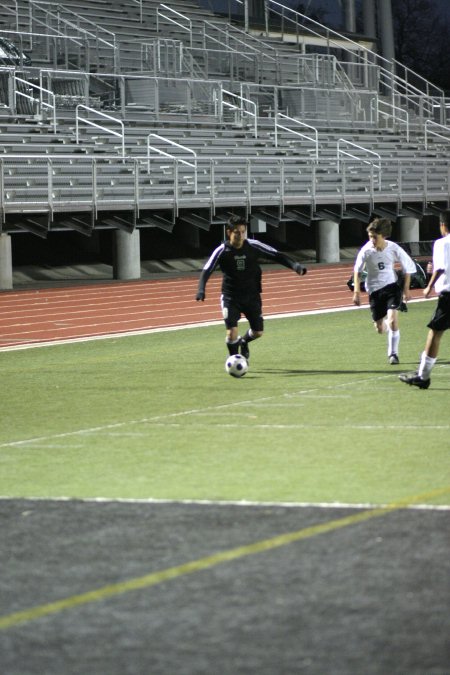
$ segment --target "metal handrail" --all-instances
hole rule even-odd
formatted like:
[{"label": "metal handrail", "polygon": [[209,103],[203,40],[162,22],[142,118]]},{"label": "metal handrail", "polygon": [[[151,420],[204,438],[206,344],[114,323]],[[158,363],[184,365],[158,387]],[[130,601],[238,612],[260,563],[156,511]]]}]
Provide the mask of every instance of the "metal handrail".
[{"label": "metal handrail", "polygon": [[[155,133],[150,133],[147,138],[147,171],[150,175],[150,150],[153,150],[159,154],[176,160],[190,167],[194,168],[194,178],[195,194],[197,194],[198,183],[197,172],[197,153],[192,149],[177,143],[167,138]],[[150,145],[150,138],[156,138],[160,140],[194,155],[194,164],[168,153],[155,146]]]},{"label": "metal handrail", "polygon": [[[340,138],[337,142],[337,169],[339,173],[340,171],[341,154],[350,158],[373,166],[378,169],[378,173],[379,187],[381,187],[381,157],[378,153],[346,139]],[[370,160],[362,158],[346,151],[341,148],[341,143],[344,143],[361,150],[371,155],[375,156],[378,160],[378,165],[374,164],[374,162]]]},{"label": "metal handrail", "polygon": [[[125,140],[124,123],[112,116],[82,104],[78,104],[76,107],[76,114],[75,118],[76,124],[76,143],[79,144],[79,122],[83,122],[115,136],[119,137],[121,139],[122,153],[122,157],[125,157]],[[79,109],[83,109],[89,112],[114,122],[120,125],[122,132],[120,133],[98,124],[87,118],[79,116]]]},{"label": "metal handrail", "polygon": [[143,0],[132,0],[130,1],[139,6],[140,14],[140,23],[144,22],[143,21]]},{"label": "metal handrail", "polygon": [[[394,124],[397,121],[405,124],[406,128],[406,139],[408,143],[410,139],[410,130],[409,113],[403,108],[391,104],[378,97],[373,97],[370,102],[371,122],[378,121],[378,117],[381,116],[392,119]],[[380,110],[381,105],[387,106],[389,108],[394,112],[391,114]],[[405,116],[404,121],[401,117],[396,115],[396,111]],[[373,111],[375,114],[376,120],[373,119]]]},{"label": "metal handrail", "polygon": [[[0,217],[4,224],[6,215],[27,207],[31,199],[34,206],[51,214],[81,200],[84,208],[96,212],[99,206],[110,209],[112,200],[138,210],[158,203],[175,208],[198,205],[209,206],[212,210],[230,203],[229,177],[236,178],[241,174],[241,182],[235,182],[234,199],[247,208],[251,208],[252,204],[271,203],[283,207],[306,199],[313,207],[323,196],[345,206],[347,199],[370,202],[383,195],[409,201],[413,198],[421,202],[444,197],[450,191],[450,176],[447,159],[420,158],[411,166],[410,161],[387,159],[383,164],[383,183],[377,185],[374,164],[366,161],[358,172],[350,172],[354,158],[342,158],[342,172],[337,174],[335,161],[292,158],[281,158],[275,154],[261,157],[204,157],[199,159],[203,181],[197,195],[182,194],[187,177],[178,175],[179,160],[173,157],[173,194],[168,196],[164,171],[165,160],[161,160],[152,185],[140,170],[146,159],[82,155],[64,155],[65,161],[58,153],[44,154],[25,153],[20,155],[6,154],[0,156],[0,183],[5,189],[0,196]],[[30,177],[27,167],[31,160],[34,167],[33,178],[47,178],[44,189],[38,187],[39,197],[30,196]],[[127,167],[127,180],[116,183],[124,189],[116,198],[109,179],[117,175],[117,167]],[[74,167],[78,167],[78,175],[85,175],[88,179],[81,197],[76,182],[73,186]],[[273,185],[269,190],[259,180],[267,178],[269,169],[273,175]],[[17,183],[5,188],[4,180],[11,181],[12,175]],[[329,175],[334,180],[321,184],[321,178]],[[106,187],[111,191],[104,197],[100,191]],[[22,167],[21,174],[10,169]],[[60,167],[65,170],[58,179]],[[14,195],[16,188],[22,194]],[[41,172],[38,177],[37,170],[40,166]]]},{"label": "metal handrail", "polygon": [[3,12],[15,16],[16,31],[19,31],[19,19],[18,0],[13,0],[14,8],[16,9],[13,9],[3,3],[0,4],[2,11]]},{"label": "metal handrail", "polygon": [[184,47],[182,41],[170,38],[154,38],[143,41],[139,41],[141,56],[141,68],[143,67],[144,59],[148,61],[148,54],[152,51],[153,57],[154,71],[160,73],[161,71],[164,58],[162,53],[168,58],[170,54],[174,54],[175,72],[181,73],[183,61]]},{"label": "metal handrail", "polygon": [[[209,27],[217,32],[226,36],[247,49],[252,51],[257,54],[265,56],[274,62],[276,61],[276,56],[270,56],[267,52],[271,50],[276,53],[276,49],[275,48],[252,36],[248,36],[247,34],[235,27],[233,27],[233,33],[238,33],[239,37],[233,34],[230,34],[229,30],[225,30],[217,25],[212,23],[207,20],[203,20],[203,46],[206,50],[206,38],[216,42],[219,41],[211,35],[207,35],[205,31],[206,27]],[[257,43],[258,47],[253,46],[253,42]],[[240,34],[245,37],[241,39]],[[231,47],[230,50],[235,51]]]},{"label": "metal handrail", "polygon": [[437,127],[446,131],[450,134],[450,127],[437,123],[431,120],[426,120],[425,125],[425,149],[428,150],[428,135],[432,135],[437,137],[450,143],[450,136],[447,137],[432,130],[428,127]]},{"label": "metal handrail", "polygon": [[[281,129],[287,131],[303,138],[314,143],[315,147],[315,159],[318,159],[319,155],[318,148],[318,130],[314,127],[303,122],[295,118],[290,117],[282,113],[277,112],[274,117],[275,125],[275,147],[278,147],[278,129]],[[290,127],[287,127],[278,123],[278,118],[282,118],[290,121],[291,122],[310,129],[314,131],[314,139],[312,139],[307,135],[295,130]]]},{"label": "metal handrail", "polygon": [[[20,82],[33,89],[37,89],[39,92],[39,99],[36,99],[35,97],[20,91],[14,86],[14,97],[21,96],[34,102],[38,101],[39,107],[39,114],[42,114],[42,108],[49,108],[52,112],[52,117],[53,121],[52,124],[54,133],[56,130],[56,113],[55,94],[49,90],[28,81],[14,74],[14,82]],[[53,101],[53,105],[44,101],[42,97],[42,93],[46,93]]]},{"label": "metal handrail", "polygon": [[[46,20],[44,24],[35,15],[34,20],[38,23],[45,25],[47,30],[55,31],[56,36],[61,37],[65,35],[60,30],[56,31],[50,24],[49,18],[54,19],[58,25],[62,24],[78,32],[78,36],[71,36],[71,40],[91,38],[113,50],[114,69],[118,71],[119,61],[119,51],[116,42],[116,37],[114,33],[96,24],[90,20],[76,13],[62,5],[54,5],[53,3],[40,0],[29,0],[29,18],[30,32],[32,35],[33,21],[33,7],[40,10],[45,13]],[[70,14],[93,27],[98,32],[94,33],[71,21],[60,14],[60,9],[65,13]],[[99,30],[108,35],[112,42],[109,41],[98,34]],[[47,10],[47,5],[51,8]],[[54,10],[58,11],[55,14]]]},{"label": "metal handrail", "polygon": [[[302,30],[324,40],[328,48],[333,47],[350,53],[364,64],[366,62],[358,54],[362,53],[372,59],[387,78],[394,97],[398,86],[404,87],[406,97],[408,91],[412,95],[417,94],[424,95],[432,101],[433,97],[430,93],[430,88],[434,89],[438,98],[442,100],[444,96],[443,90],[430,83],[426,79],[411,71],[395,60],[391,62],[370,49],[331,29],[303,14],[274,0],[268,0],[268,9],[282,18],[282,28],[284,32],[284,20],[293,23],[297,28],[301,26]],[[397,65],[405,69],[406,74],[411,73],[425,85],[425,92],[412,85],[407,79],[395,74],[395,69]],[[291,16],[285,16],[287,11]],[[309,23],[307,27],[304,22]],[[315,29],[308,26],[313,25]]]},{"label": "metal handrail", "polygon": [[[157,9],[156,14],[156,29],[159,34],[159,21],[160,17],[176,25],[181,29],[189,32],[189,43],[192,48],[193,41],[192,20],[188,17],[180,13],[164,4],[160,4]],[[162,13],[161,8],[169,12],[186,21],[188,25],[188,28],[181,23],[170,16]]]},{"label": "metal handrail", "polygon": [[[258,136],[257,115],[257,106],[255,102],[251,100],[222,88],[221,105],[222,108],[220,114],[222,118],[223,114],[223,106],[228,107],[236,110],[240,112],[242,120],[244,113],[248,115],[253,116],[254,120],[254,136],[255,140]],[[239,106],[236,106],[223,100],[223,94],[233,97],[239,100],[240,104]],[[254,112],[249,111],[244,109],[243,103],[246,103],[253,107]]]},{"label": "metal handrail", "polygon": [[[77,30],[82,34],[97,39],[110,47],[116,48],[116,38],[115,34],[101,26],[99,26],[90,20],[82,16],[77,14],[63,5],[55,5],[50,2],[42,2],[42,0],[30,0],[30,33],[32,33],[32,8],[36,7],[45,12],[48,16],[56,19],[57,21]],[[70,14],[94,27],[95,29],[103,32],[112,38],[112,43],[105,39],[67,19],[46,8],[46,5],[59,12],[59,9],[63,10],[65,13]]]}]

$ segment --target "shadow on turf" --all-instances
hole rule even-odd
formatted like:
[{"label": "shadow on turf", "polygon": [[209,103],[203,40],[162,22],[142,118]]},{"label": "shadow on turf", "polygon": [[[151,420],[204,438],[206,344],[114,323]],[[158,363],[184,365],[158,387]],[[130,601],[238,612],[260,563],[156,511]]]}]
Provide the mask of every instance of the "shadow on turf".
[{"label": "shadow on turf", "polygon": [[[394,378],[398,378],[398,374],[405,372],[413,372],[415,369],[413,364],[407,364],[403,363],[400,368],[390,371],[385,369],[361,370],[321,370],[313,369],[309,370],[303,369],[290,369],[274,368],[258,369],[257,373],[252,373],[253,376],[264,375],[262,374],[288,376],[309,375],[338,375],[342,374],[351,375],[359,374],[363,375],[366,374],[375,375],[379,374],[383,375],[387,375],[391,374]],[[450,386],[448,387],[432,387],[436,390],[450,390]],[[444,364],[448,362],[440,362]]]},{"label": "shadow on turf", "polygon": [[[384,369],[376,370],[375,369],[369,370],[362,370],[358,369],[348,370],[337,370],[297,369],[268,368],[264,369],[258,369],[258,373],[273,374],[278,374],[287,376],[302,375],[317,375],[362,374],[385,374],[390,372]],[[403,370],[395,370],[395,372],[391,372],[392,375],[398,375]]]}]

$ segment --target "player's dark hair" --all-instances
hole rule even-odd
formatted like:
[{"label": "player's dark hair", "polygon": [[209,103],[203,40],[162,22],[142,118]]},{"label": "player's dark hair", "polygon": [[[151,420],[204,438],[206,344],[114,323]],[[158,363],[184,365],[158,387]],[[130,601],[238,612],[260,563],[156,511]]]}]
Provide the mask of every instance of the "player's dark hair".
[{"label": "player's dark hair", "polygon": [[448,209],[440,213],[439,218],[440,223],[442,223],[446,225],[447,229],[450,229],[450,209]]},{"label": "player's dark hair", "polygon": [[369,235],[372,232],[376,234],[379,234],[385,237],[390,237],[392,230],[392,223],[389,219],[385,218],[376,218],[369,224],[366,230]]},{"label": "player's dark hair", "polygon": [[247,222],[245,217],[243,216],[237,215],[235,214],[231,216],[230,217],[227,222],[226,229],[233,229],[238,226],[241,225],[245,225],[247,228]]}]

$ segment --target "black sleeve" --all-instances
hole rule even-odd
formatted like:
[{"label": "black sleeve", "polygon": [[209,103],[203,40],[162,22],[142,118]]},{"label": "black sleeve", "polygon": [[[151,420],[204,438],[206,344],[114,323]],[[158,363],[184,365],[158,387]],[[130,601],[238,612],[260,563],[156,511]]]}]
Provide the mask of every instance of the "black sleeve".
[{"label": "black sleeve", "polygon": [[297,271],[299,263],[285,254],[281,252],[277,251],[275,258],[276,261],[286,267],[293,270],[293,271]]},{"label": "black sleeve", "polygon": [[208,280],[211,275],[213,270],[211,270],[203,268],[199,279],[197,293],[205,293],[206,285]]},{"label": "black sleeve", "polygon": [[199,279],[198,288],[198,294],[205,294],[206,285],[209,278],[217,266],[220,258],[225,248],[223,243],[213,251],[213,252],[208,260],[205,264],[203,268]]},{"label": "black sleeve", "polygon": [[260,252],[261,256],[275,261],[301,275],[306,274],[306,269],[298,262],[293,259],[289,256],[279,251],[272,247],[257,240],[249,240],[249,244]]}]

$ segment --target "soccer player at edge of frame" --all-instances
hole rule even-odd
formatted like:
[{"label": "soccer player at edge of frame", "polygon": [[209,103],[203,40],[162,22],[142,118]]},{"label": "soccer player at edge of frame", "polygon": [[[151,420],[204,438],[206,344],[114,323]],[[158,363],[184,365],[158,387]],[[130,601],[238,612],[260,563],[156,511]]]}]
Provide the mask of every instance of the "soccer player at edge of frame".
[{"label": "soccer player at edge of frame", "polygon": [[450,328],[450,209],[440,214],[440,231],[441,237],[435,241],[433,247],[432,274],[427,285],[423,290],[423,294],[427,299],[434,288],[438,296],[438,302],[433,314],[427,326],[429,328],[424,349],[421,355],[419,366],[417,372],[399,375],[399,379],[404,383],[415,386],[421,389],[428,389],[431,382],[431,372],[436,362],[443,333]]},{"label": "soccer player at edge of frame", "polygon": [[[206,296],[205,290],[208,280],[215,269],[219,267],[223,274],[221,293],[221,301],[222,313],[226,329],[226,344],[230,356],[239,353],[248,360],[250,356],[249,343],[261,337],[264,330],[264,321],[262,311],[262,272],[259,262],[263,259],[273,260],[301,275],[306,274],[307,269],[298,262],[273,247],[252,238],[247,238],[247,221],[243,216],[234,215],[229,218],[225,228],[226,239],[212,253],[203,268],[200,277],[196,297],[196,301],[204,301]],[[238,322],[243,314],[250,325],[243,337],[239,335]]]},{"label": "soccer player at edge of frame", "polygon": [[[357,255],[354,266],[354,285],[353,304],[358,306],[362,303],[360,295],[361,289],[360,274],[365,269],[367,273],[365,282],[367,291],[369,295],[369,304],[375,330],[380,334],[387,333],[387,346],[388,362],[392,365],[399,364],[399,352],[400,334],[398,316],[398,311],[410,298],[410,286],[411,274],[415,273],[416,269],[414,261],[397,243],[386,240],[391,235],[392,227],[391,221],[385,218],[376,218],[368,225],[367,230],[369,240],[360,250]],[[399,285],[397,276],[394,266],[396,262],[401,264],[404,274],[403,288]]]}]

